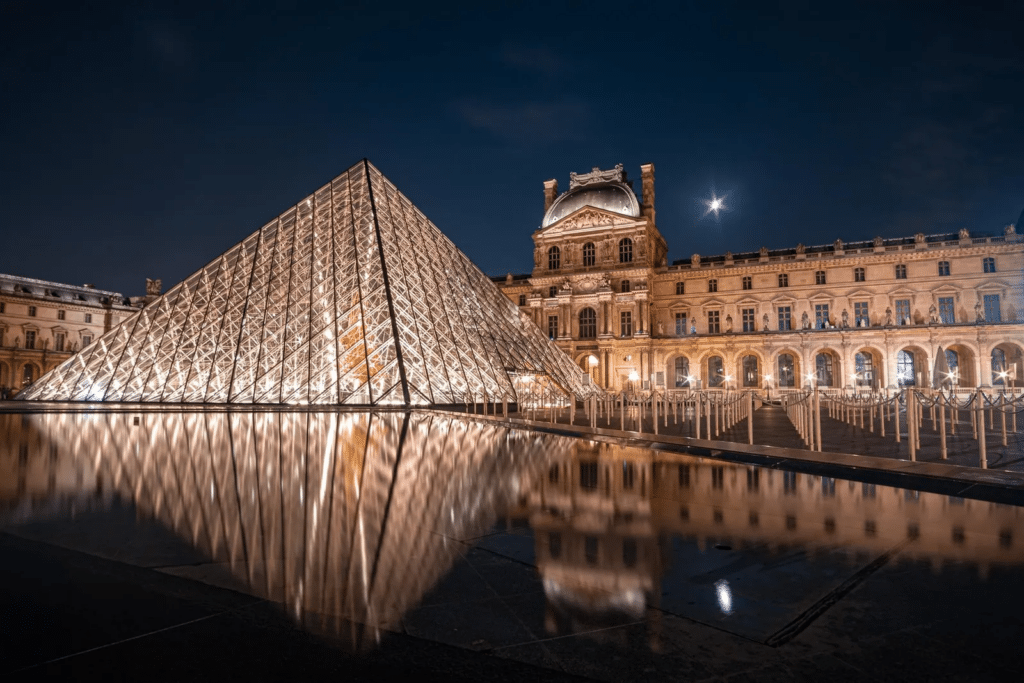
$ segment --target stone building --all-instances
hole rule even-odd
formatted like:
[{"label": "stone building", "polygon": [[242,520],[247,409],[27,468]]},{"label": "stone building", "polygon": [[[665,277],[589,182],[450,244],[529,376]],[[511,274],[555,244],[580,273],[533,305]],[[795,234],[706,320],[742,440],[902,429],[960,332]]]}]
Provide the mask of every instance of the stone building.
[{"label": "stone building", "polygon": [[545,213],[540,227],[534,234],[534,268],[532,274],[494,278],[503,291],[603,387],[610,389],[754,388],[760,391],[808,385],[866,390],[943,382],[961,387],[1022,385],[1024,239],[1011,224],[993,235],[963,229],[956,233],[834,242],[826,245],[750,250],[711,256],[695,255],[668,263],[668,247],[656,224],[653,164],[641,166],[641,193],[638,197],[622,166],[571,175],[569,189],[560,195],[556,179],[544,182]]},{"label": "stone building", "polygon": [[131,315],[145,299],[134,304],[119,293],[97,289],[89,284],[78,286],[0,274],[0,390],[5,394],[14,393],[31,383]]}]

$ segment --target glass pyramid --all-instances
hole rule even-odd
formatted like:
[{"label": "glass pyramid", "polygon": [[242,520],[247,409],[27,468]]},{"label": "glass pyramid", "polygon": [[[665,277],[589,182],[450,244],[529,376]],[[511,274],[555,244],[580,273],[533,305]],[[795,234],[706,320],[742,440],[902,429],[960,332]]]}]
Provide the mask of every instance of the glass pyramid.
[{"label": "glass pyramid", "polygon": [[418,406],[518,399],[512,377],[535,375],[577,396],[589,395],[583,372],[507,299],[473,263],[369,162],[364,160],[260,229],[40,379],[18,397],[31,400],[182,403],[399,405]]}]

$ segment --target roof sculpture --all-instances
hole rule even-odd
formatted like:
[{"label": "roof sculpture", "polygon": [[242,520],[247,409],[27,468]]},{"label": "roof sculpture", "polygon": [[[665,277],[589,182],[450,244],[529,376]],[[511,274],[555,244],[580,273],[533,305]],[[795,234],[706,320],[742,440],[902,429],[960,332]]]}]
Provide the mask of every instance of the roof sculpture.
[{"label": "roof sculpture", "polygon": [[369,162],[365,159],[224,253],[29,387],[18,397],[31,400],[184,403],[403,405],[434,405],[480,400],[516,400],[516,383],[534,374],[577,396],[588,395],[583,372],[507,299],[471,261]]}]

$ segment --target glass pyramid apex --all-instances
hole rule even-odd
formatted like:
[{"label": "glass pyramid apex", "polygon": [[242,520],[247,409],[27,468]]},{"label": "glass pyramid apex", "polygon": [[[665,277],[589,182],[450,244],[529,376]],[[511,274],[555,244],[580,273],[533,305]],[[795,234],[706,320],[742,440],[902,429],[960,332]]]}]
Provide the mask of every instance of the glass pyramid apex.
[{"label": "glass pyramid apex", "polygon": [[27,400],[184,403],[399,405],[419,406],[516,399],[522,376],[537,375],[566,393],[585,397],[591,390],[581,369],[531,323],[461,251],[374,167],[365,159],[271,221],[36,382],[19,396]]}]

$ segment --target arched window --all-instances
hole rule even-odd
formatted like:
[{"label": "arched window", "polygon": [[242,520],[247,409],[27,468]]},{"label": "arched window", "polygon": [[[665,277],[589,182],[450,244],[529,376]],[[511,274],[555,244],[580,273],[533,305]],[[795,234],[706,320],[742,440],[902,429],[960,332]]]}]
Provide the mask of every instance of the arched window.
[{"label": "arched window", "polygon": [[778,355],[778,387],[795,387],[795,367],[793,355],[786,353]]},{"label": "arched window", "polygon": [[913,354],[904,350],[900,350],[897,355],[897,382],[899,386],[914,386],[916,383],[916,378],[914,358]]},{"label": "arched window", "polygon": [[31,363],[27,363],[23,366],[22,381],[22,386],[26,386],[32,383],[36,378],[35,366]]},{"label": "arched window", "polygon": [[594,266],[596,262],[596,249],[594,244],[590,242],[583,245],[582,251],[583,267],[589,267]]},{"label": "arched window", "polygon": [[724,385],[725,381],[724,363],[722,357],[718,356],[711,356],[708,360],[708,385],[711,387],[719,387]]},{"label": "arched window", "polygon": [[587,307],[579,311],[579,339],[594,339],[597,335],[597,325],[596,312],[591,308]]},{"label": "arched window", "polygon": [[855,380],[856,386],[863,387],[872,387],[874,378],[873,356],[869,353],[858,352],[855,356],[855,370],[856,376]]},{"label": "arched window", "polygon": [[[959,355],[957,351],[948,349],[944,351],[949,373],[949,378],[953,386],[957,386],[959,381]],[[937,380],[941,381],[946,378],[939,377]]]},{"label": "arched window", "polygon": [[743,387],[758,387],[758,360],[756,356],[752,355],[747,355],[742,358]]},{"label": "arched window", "polygon": [[817,385],[830,387],[833,386],[833,359],[830,353],[820,353],[816,355],[815,364],[815,370]]},{"label": "arched window", "polygon": [[551,246],[548,251],[548,270],[558,270],[560,267],[560,249],[556,246]]},{"label": "arched window", "polygon": [[999,348],[993,348],[991,355],[992,385],[998,385],[1002,386],[1006,384],[1006,374],[1007,368],[1005,352]]},{"label": "arched window", "polygon": [[690,387],[690,380],[689,363],[688,358],[680,356],[675,359],[675,387],[679,388]]},{"label": "arched window", "polygon": [[619,241],[619,263],[631,263],[633,260],[633,243],[631,239],[627,237]]}]

